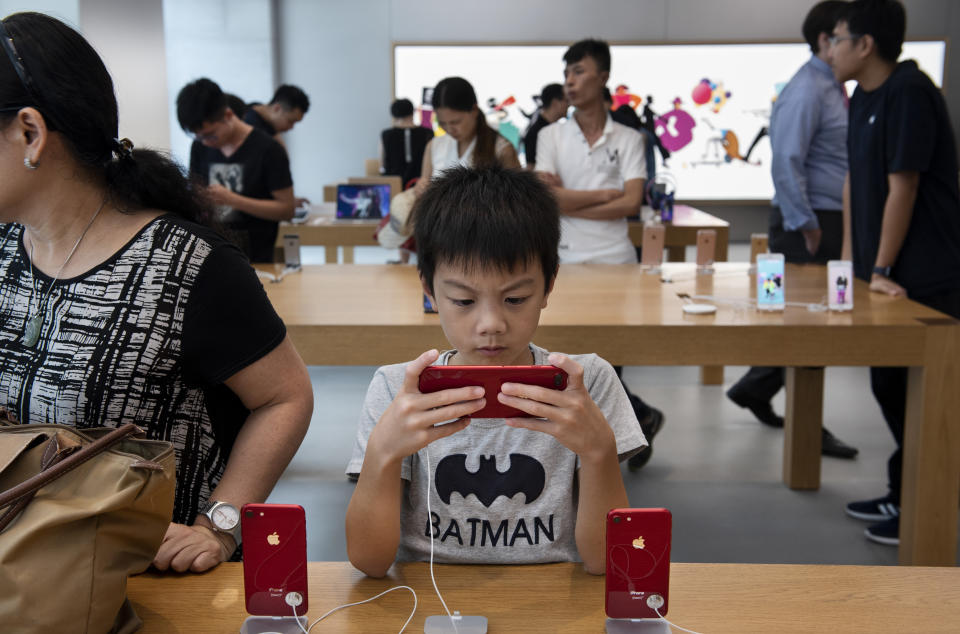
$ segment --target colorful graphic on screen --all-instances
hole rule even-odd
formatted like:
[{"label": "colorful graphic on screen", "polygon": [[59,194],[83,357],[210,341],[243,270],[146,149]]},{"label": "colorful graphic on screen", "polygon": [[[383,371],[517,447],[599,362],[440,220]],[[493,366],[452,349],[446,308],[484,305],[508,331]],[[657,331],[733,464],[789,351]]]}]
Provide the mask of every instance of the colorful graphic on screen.
[{"label": "colorful graphic on screen", "polygon": [[337,188],[337,201],[336,214],[337,218],[370,219],[382,218],[389,214],[390,198],[390,186],[386,184],[339,184]]}]

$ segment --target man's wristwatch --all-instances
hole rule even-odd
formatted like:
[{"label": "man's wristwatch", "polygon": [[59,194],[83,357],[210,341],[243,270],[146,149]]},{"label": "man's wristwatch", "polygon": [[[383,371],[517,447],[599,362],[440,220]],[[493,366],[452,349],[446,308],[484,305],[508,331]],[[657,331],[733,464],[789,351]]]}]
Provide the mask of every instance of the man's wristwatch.
[{"label": "man's wristwatch", "polygon": [[890,266],[880,267],[882,266],[874,266],[872,270],[873,274],[877,274],[889,279],[891,277],[892,267]]},{"label": "man's wristwatch", "polygon": [[228,503],[224,502],[211,500],[202,512],[208,519],[215,530],[228,534],[234,538],[236,544],[239,546],[241,542],[240,513],[236,507]]}]

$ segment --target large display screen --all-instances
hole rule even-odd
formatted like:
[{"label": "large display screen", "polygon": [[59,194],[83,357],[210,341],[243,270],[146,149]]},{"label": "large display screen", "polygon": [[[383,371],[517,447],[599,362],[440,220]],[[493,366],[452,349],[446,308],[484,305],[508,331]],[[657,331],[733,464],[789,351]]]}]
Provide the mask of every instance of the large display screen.
[{"label": "large display screen", "polygon": [[[657,173],[675,181],[678,200],[745,200],[768,201],[774,193],[770,171],[771,153],[767,128],[772,105],[783,86],[810,57],[809,46],[800,43],[611,45],[612,66],[609,84],[615,106],[627,104],[653,120],[660,143],[672,153],[666,164],[656,152]],[[421,112],[424,100],[429,101],[430,89],[445,76],[462,76],[471,82],[489,122],[522,151],[520,140],[537,106],[535,99],[545,84],[563,82],[563,55],[566,45],[413,45],[397,44],[394,48],[394,95],[411,99]],[[915,41],[905,43],[902,59],[915,59],[937,86],[943,85],[945,41]],[[428,107],[422,124],[436,127]],[[856,84],[847,86],[851,95]]]}]

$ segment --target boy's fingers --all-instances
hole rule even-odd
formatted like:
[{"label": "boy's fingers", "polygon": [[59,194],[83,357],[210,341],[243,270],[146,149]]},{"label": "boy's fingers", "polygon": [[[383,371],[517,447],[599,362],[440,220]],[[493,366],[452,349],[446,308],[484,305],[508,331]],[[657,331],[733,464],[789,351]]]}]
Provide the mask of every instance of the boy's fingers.
[{"label": "boy's fingers", "polygon": [[477,400],[464,401],[426,411],[417,417],[416,425],[432,425],[446,421],[452,420],[467,416],[483,408],[486,404],[486,400],[482,398]]},{"label": "boy's fingers", "polygon": [[531,430],[553,435],[558,429],[554,422],[547,420],[543,420],[536,418],[512,418],[504,420],[506,424],[511,427]]},{"label": "boy's fingers", "polygon": [[550,418],[556,413],[557,409],[555,406],[536,400],[507,395],[502,392],[498,396],[499,402],[503,404],[514,408],[536,417],[543,418]]},{"label": "boy's fingers", "polygon": [[470,418],[460,418],[459,420],[446,424],[434,427],[428,432],[430,440],[430,442],[447,437],[464,429],[470,424]]},{"label": "boy's fingers", "polygon": [[483,387],[479,386],[466,386],[468,387],[453,388],[422,395],[420,403],[424,409],[433,409],[460,402],[475,400],[485,396],[485,391]]},{"label": "boy's fingers", "polygon": [[557,353],[551,353],[548,357],[548,363],[565,371],[568,374],[567,383],[567,389],[579,389],[584,387],[583,378],[583,368],[575,361],[563,354]]},{"label": "boy's fingers", "polygon": [[416,359],[407,364],[405,371],[403,386],[404,391],[414,393],[419,392],[419,377],[423,370],[434,362],[439,356],[439,352],[434,348],[423,353]]},{"label": "boy's fingers", "polygon": [[564,397],[561,391],[534,385],[519,383],[502,383],[500,394],[554,405],[559,405],[561,401]]}]

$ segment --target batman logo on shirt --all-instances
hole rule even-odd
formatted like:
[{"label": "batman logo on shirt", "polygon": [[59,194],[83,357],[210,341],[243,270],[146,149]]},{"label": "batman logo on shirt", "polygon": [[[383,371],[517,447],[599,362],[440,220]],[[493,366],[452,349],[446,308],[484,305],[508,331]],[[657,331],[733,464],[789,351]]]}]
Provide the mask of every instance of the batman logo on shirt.
[{"label": "batman logo on shirt", "polygon": [[490,507],[499,496],[510,498],[521,491],[525,496],[525,504],[530,504],[540,496],[545,484],[545,471],[541,463],[532,457],[523,454],[511,453],[509,468],[504,472],[498,471],[495,456],[480,456],[477,472],[469,472],[466,467],[466,454],[455,454],[444,457],[437,465],[435,473],[435,487],[440,498],[445,504],[449,504],[453,492],[459,493],[465,498],[472,493],[486,507]]}]

